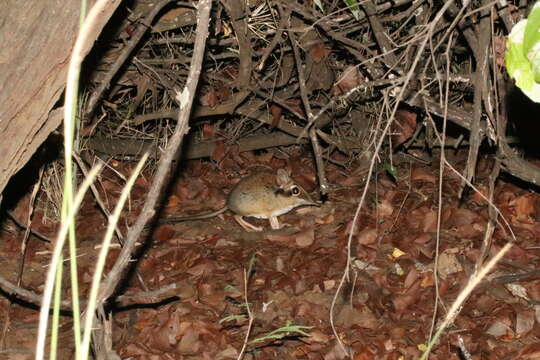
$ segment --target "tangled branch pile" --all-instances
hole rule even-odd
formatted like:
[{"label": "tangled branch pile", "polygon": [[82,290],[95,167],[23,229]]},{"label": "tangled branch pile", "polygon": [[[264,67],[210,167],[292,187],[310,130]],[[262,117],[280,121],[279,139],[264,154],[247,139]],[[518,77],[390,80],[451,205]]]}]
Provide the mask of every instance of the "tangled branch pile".
[{"label": "tangled branch pile", "polygon": [[[209,156],[224,151],[224,145],[238,144],[240,151],[287,145],[310,138],[308,130],[313,129],[323,146],[322,157],[338,151],[353,157],[374,155],[379,139],[387,139],[392,148],[407,148],[414,144],[429,148],[440,146],[444,138],[448,145],[459,146],[464,135],[468,138],[469,152],[465,176],[469,180],[473,178],[480,145],[485,143],[497,150],[502,166],[515,176],[538,184],[540,179],[539,171],[515,155],[506,142],[507,111],[503,71],[504,35],[527,9],[506,2],[474,1],[365,1],[349,6],[340,1],[291,2],[282,0],[261,1],[222,0],[214,9],[201,81],[192,116],[192,135],[186,157],[191,158]],[[150,147],[157,149],[170,133],[169,119],[176,118],[175,90],[183,88],[189,69],[195,29],[195,10],[192,3],[178,3],[166,0],[152,6],[145,0],[140,0],[116,33],[98,71],[92,77],[97,89],[88,89],[91,95],[87,108],[87,124],[82,133],[91,137],[88,147],[113,155],[134,155]],[[446,121],[455,125],[454,141],[439,132]],[[110,85],[106,101],[99,100]],[[149,28],[150,35],[142,37]]]}]

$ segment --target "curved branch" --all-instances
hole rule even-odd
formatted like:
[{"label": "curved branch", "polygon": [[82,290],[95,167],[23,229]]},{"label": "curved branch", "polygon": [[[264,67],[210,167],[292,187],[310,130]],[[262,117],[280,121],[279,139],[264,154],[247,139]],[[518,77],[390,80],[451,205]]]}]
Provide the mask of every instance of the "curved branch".
[{"label": "curved branch", "polygon": [[154,19],[166,5],[172,2],[172,0],[164,0],[155,5],[155,6],[142,23],[139,24],[136,30],[118,58],[116,60],[107,73],[105,77],[90,99],[86,111],[87,115],[92,113],[98,101],[103,95],[113,78],[124,64],[127,59],[138,44],[146,32],[150,27]]},{"label": "curved branch", "polygon": [[502,157],[501,161],[505,171],[518,178],[536,185],[540,185],[540,168],[519,157],[510,147],[505,139],[501,136],[499,146],[500,154]]}]

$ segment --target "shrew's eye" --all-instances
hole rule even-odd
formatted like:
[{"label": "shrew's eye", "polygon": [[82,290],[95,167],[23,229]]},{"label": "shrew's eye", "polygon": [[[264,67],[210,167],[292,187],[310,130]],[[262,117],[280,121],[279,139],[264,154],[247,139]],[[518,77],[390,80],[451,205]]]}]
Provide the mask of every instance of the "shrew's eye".
[{"label": "shrew's eye", "polygon": [[300,191],[298,187],[294,186],[296,187],[292,187],[291,191],[292,195],[296,196],[299,195]]}]

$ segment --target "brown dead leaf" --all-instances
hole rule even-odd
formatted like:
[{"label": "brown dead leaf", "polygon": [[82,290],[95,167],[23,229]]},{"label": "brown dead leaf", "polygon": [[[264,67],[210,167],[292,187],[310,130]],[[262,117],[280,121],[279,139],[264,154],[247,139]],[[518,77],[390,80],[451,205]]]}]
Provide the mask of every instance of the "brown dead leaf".
[{"label": "brown dead leaf", "polygon": [[456,250],[448,249],[439,255],[438,264],[438,273],[442,279],[446,279],[446,277],[452,274],[460,272],[464,269],[463,268],[456,255]]},{"label": "brown dead leaf", "polygon": [[121,185],[118,183],[111,180],[103,180],[102,182],[101,180],[101,185],[106,193],[119,194],[121,193]]},{"label": "brown dead leaf", "polygon": [[[525,286],[529,295],[530,299],[536,301],[540,301],[540,281],[536,280],[538,281],[532,281],[525,285]],[[537,305],[537,306],[540,311],[540,305]],[[540,324],[540,319],[539,322]]]},{"label": "brown dead leaf", "polygon": [[208,139],[213,138],[216,132],[215,126],[213,124],[205,123],[202,128],[203,139]]},{"label": "brown dead leaf", "polygon": [[221,104],[231,97],[232,93],[230,87],[222,82],[216,82],[211,85],[203,86],[202,93],[203,95],[199,99],[199,103],[204,106],[214,107],[217,105]]},{"label": "brown dead leaf", "polygon": [[394,210],[394,205],[393,207],[392,201],[395,196],[398,193],[395,191],[388,191],[385,195],[381,202],[378,204],[377,209],[378,215],[383,218],[385,218],[389,217],[393,214]]},{"label": "brown dead leaf", "polygon": [[330,290],[334,288],[336,284],[336,281],[332,279],[328,279],[328,280],[323,281],[324,289],[324,291],[326,291]]},{"label": "brown dead leaf", "polygon": [[525,345],[514,359],[527,360],[536,360],[540,359],[540,343],[536,342],[536,343]]},{"label": "brown dead leaf", "polygon": [[405,337],[407,333],[407,331],[405,328],[401,327],[396,327],[392,326],[389,330],[390,339],[399,340]]},{"label": "brown dead leaf", "polygon": [[192,192],[188,187],[188,182],[184,181],[183,181],[181,182],[180,182],[175,185],[174,194],[181,200],[183,200],[191,198]]},{"label": "brown dead leaf", "polygon": [[304,341],[308,343],[321,343],[326,344],[330,340],[330,336],[325,334],[319,330],[315,329],[309,332],[310,336],[306,338],[303,338],[303,342]]},{"label": "brown dead leaf", "polygon": [[266,239],[270,241],[270,242],[281,243],[293,243],[296,239],[296,234],[272,234],[270,233],[265,235]]},{"label": "brown dead leaf", "polygon": [[425,288],[434,286],[435,283],[433,274],[432,272],[428,272],[423,274],[424,275],[421,281],[421,287]]},{"label": "brown dead leaf", "polygon": [[335,221],[335,217],[333,213],[331,213],[325,216],[315,218],[315,223],[318,224],[329,224],[334,222]]},{"label": "brown dead leaf", "polygon": [[411,287],[420,277],[420,274],[413,266],[408,272],[404,282],[403,285],[404,288],[407,289]]},{"label": "brown dead leaf", "polygon": [[377,359],[377,357],[374,352],[374,350],[370,348],[371,347],[367,345],[363,345],[358,349],[356,354],[355,355],[353,360],[373,360]]},{"label": "brown dead leaf", "polygon": [[314,241],[314,230],[313,228],[309,228],[302,231],[296,234],[296,245],[301,248],[308,247],[312,245]]},{"label": "brown dead leaf", "polygon": [[[529,250],[522,247],[515,243],[510,249],[505,256],[505,258],[517,260],[522,261],[526,261],[538,258],[534,254]],[[500,247],[494,244],[489,251],[493,257],[499,250],[500,252]]]},{"label": "brown dead leaf", "polygon": [[399,316],[412,305],[416,303],[420,297],[422,293],[420,283],[422,282],[417,281],[403,294],[397,294],[392,300],[396,312]]},{"label": "brown dead leaf", "polygon": [[214,293],[214,290],[210,284],[206,283],[201,283],[200,285],[199,283],[198,289],[201,296],[208,296]]},{"label": "brown dead leaf", "polygon": [[422,220],[422,231],[429,233],[430,232],[435,232],[437,228],[437,214],[435,210],[430,210],[425,214],[423,219]]},{"label": "brown dead leaf", "polygon": [[392,340],[393,339],[388,339],[384,342],[384,346],[385,350],[389,352],[390,351],[395,350],[396,347],[395,346]]},{"label": "brown dead leaf", "polygon": [[433,236],[432,234],[428,233],[423,233],[414,238],[414,243],[419,244],[425,244],[432,240]]},{"label": "brown dead leaf", "polygon": [[334,85],[332,90],[332,94],[336,96],[344,95],[349,91],[359,86],[363,82],[363,77],[356,66],[350,66],[345,69],[340,77]]},{"label": "brown dead leaf", "polygon": [[361,184],[364,178],[363,176],[358,176],[350,175],[352,176],[348,176],[339,178],[337,182],[341,185],[348,186],[358,185]]},{"label": "brown dead leaf", "polygon": [[192,12],[192,10],[188,8],[184,8],[180,7],[181,8],[174,8],[170,10],[165,12],[164,14],[160,16],[160,21],[172,21],[186,13]]},{"label": "brown dead leaf", "polygon": [[148,178],[144,176],[138,176],[136,180],[135,179],[135,184],[140,187],[144,189],[148,189],[150,186],[151,185]]},{"label": "brown dead leaf", "polygon": [[271,162],[274,156],[275,155],[271,152],[266,152],[259,154],[254,157],[255,161],[262,164],[267,164]]},{"label": "brown dead leaf", "polygon": [[238,358],[238,353],[239,355],[238,349],[237,349],[233,346],[230,344],[228,344],[226,348],[218,353],[216,357],[216,358],[223,359],[234,359]]},{"label": "brown dead leaf", "polygon": [[456,236],[457,235],[463,238],[471,238],[476,236],[485,231],[484,226],[482,223],[478,222],[474,222],[474,223],[467,225],[460,226],[457,230]]},{"label": "brown dead leaf", "polygon": [[178,209],[179,207],[180,202],[181,202],[179,197],[173,194],[167,198],[167,201],[165,205],[165,212],[167,213],[172,209]]},{"label": "brown dead leaf", "polygon": [[331,52],[330,48],[327,46],[322,42],[321,42],[314,45],[310,48],[310,54],[314,62],[318,63],[327,58],[328,56]]},{"label": "brown dead leaf", "polygon": [[[154,325],[154,323],[155,319],[150,317],[140,316],[135,324],[133,324],[133,328],[137,330],[141,331]],[[148,310],[154,312],[156,311],[152,309],[151,309]]]},{"label": "brown dead leaf", "polygon": [[411,211],[409,211],[408,216],[405,217],[406,222],[407,222],[409,227],[415,229],[421,229],[422,227],[422,222],[426,219],[424,219],[426,214],[431,211],[434,211],[427,206],[424,205]]},{"label": "brown dead leaf", "polygon": [[188,269],[187,268],[187,273],[194,276],[202,276],[206,274],[210,274],[214,271],[216,266],[214,262],[209,261],[205,261],[203,262]]},{"label": "brown dead leaf", "polygon": [[429,172],[428,171],[428,170],[423,167],[414,167],[411,172],[411,181],[422,181],[435,184],[437,182],[437,178]]},{"label": "brown dead leaf", "polygon": [[392,145],[394,149],[411,138],[414,134],[416,130],[417,124],[417,114],[411,111],[403,109],[396,110],[395,120],[392,124]]},{"label": "brown dead leaf", "polygon": [[471,202],[472,202],[477,205],[482,206],[487,204],[486,200],[484,200],[489,198],[488,193],[489,190],[487,186],[482,184],[477,184],[476,187],[478,191],[474,191],[470,198]]},{"label": "brown dead leaf", "polygon": [[516,198],[509,204],[514,207],[515,215],[515,219],[518,221],[528,223],[532,221],[532,217],[536,214],[535,203],[535,198],[534,194],[526,194]]},{"label": "brown dead leaf", "polygon": [[225,142],[221,141],[218,141],[214,150],[211,157],[213,161],[218,162],[218,163],[224,158],[227,153],[227,148]]},{"label": "brown dead leaf", "polygon": [[346,328],[349,328],[354,325],[364,328],[371,329],[376,329],[379,325],[379,321],[371,311],[367,307],[363,306],[361,310],[359,310],[350,306],[344,306],[341,310],[336,317],[336,323]]},{"label": "brown dead leaf", "polygon": [[239,145],[237,144],[233,144],[229,146],[228,145],[226,156],[220,161],[219,165],[219,169],[223,170],[230,169],[235,169],[237,166],[237,164],[243,164],[240,159],[241,159],[240,155],[239,154]]},{"label": "brown dead leaf", "polygon": [[348,354],[343,351],[342,346],[338,343],[336,341],[336,343],[330,351],[324,355],[323,359],[326,360],[341,360],[345,359],[349,357]]},{"label": "brown dead leaf", "polygon": [[310,192],[314,191],[317,187],[317,178],[314,172],[311,171],[301,166],[296,168],[293,172],[294,174],[295,172],[299,173],[295,178],[297,184],[303,187],[306,191]]},{"label": "brown dead leaf", "polygon": [[152,237],[155,242],[159,244],[165,242],[173,237],[175,233],[175,231],[171,226],[167,225],[162,225],[164,226],[160,226],[153,232]]},{"label": "brown dead leaf", "polygon": [[302,103],[300,99],[298,98],[288,98],[290,99],[286,99],[285,102],[293,111],[303,117],[305,117],[305,114],[303,109],[301,105]]},{"label": "brown dead leaf", "polygon": [[311,311],[313,306],[314,305],[306,301],[302,301],[302,302],[298,304],[295,315],[297,316],[306,317],[311,315]]},{"label": "brown dead leaf", "polygon": [[527,291],[527,290],[523,285],[516,283],[509,283],[504,285],[504,286],[513,296],[521,298],[528,301],[529,297]]},{"label": "brown dead leaf", "polygon": [[453,208],[451,215],[447,221],[445,225],[450,228],[459,227],[466,225],[470,225],[477,220],[477,216],[476,212],[463,208]]},{"label": "brown dead leaf", "polygon": [[176,345],[177,341],[175,337],[175,332],[172,328],[176,325],[170,323],[170,320],[167,323],[158,329],[154,328],[145,328],[142,333],[145,339],[144,342],[151,349],[165,352],[172,351],[174,345]]},{"label": "brown dead leaf", "polygon": [[122,356],[122,358],[143,357],[148,355],[149,351],[148,347],[141,343],[131,343],[124,346],[123,346],[120,353],[118,354]]},{"label": "brown dead leaf", "polygon": [[374,227],[372,228],[367,228],[363,230],[359,233],[357,237],[358,241],[359,244],[364,245],[368,245],[373,244],[377,241],[378,235],[377,229]]},{"label": "brown dead leaf", "polygon": [[282,117],[283,112],[283,108],[282,107],[275,104],[273,104],[270,106],[270,110],[272,117],[272,122],[271,126],[274,128],[278,126]]},{"label": "brown dead leaf", "polygon": [[203,95],[199,97],[199,101],[201,105],[206,106],[212,107],[212,108],[219,104],[219,100],[217,92],[213,89],[209,89],[211,90],[206,91]]},{"label": "brown dead leaf", "polygon": [[[191,179],[179,182],[175,186],[174,194],[178,197],[183,207],[194,205],[200,205],[201,201],[202,200],[206,199],[209,191],[207,183],[199,178],[191,178]],[[206,176],[201,175],[201,179]]]},{"label": "brown dead leaf", "polygon": [[534,310],[530,309],[525,309],[518,312],[516,318],[516,330],[515,330],[517,337],[522,337],[526,334],[532,330],[535,322],[535,315]]},{"label": "brown dead leaf", "polygon": [[58,231],[59,224],[50,222],[46,223],[44,219],[43,218],[43,213],[39,212],[36,212],[32,220],[32,229],[34,229],[42,233],[42,234],[49,235],[49,236],[54,234]]},{"label": "brown dead leaf", "polygon": [[503,337],[507,339],[515,337],[514,336],[514,334],[512,330],[509,325],[506,324],[501,321],[496,321],[486,330],[486,334],[490,335],[494,337],[499,338]]},{"label": "brown dead leaf", "polygon": [[191,326],[184,334],[181,338],[176,349],[182,353],[190,354],[199,352],[203,344],[199,340],[199,333],[194,329]]}]

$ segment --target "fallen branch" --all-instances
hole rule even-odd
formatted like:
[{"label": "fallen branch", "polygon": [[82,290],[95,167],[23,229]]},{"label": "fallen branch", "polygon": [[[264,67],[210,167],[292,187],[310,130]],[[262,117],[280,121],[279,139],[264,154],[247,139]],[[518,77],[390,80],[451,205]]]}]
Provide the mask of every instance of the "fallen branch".
[{"label": "fallen branch", "polygon": [[[173,283],[172,284],[166,285],[156,290],[136,292],[135,294],[118,296],[115,300],[116,305],[123,306],[131,306],[140,305],[157,304],[172,297],[177,296],[179,284]],[[32,291],[16,285],[0,275],[0,290],[25,302],[39,306],[42,300],[42,295],[36,293]],[[71,303],[71,299],[61,301],[60,307],[62,311],[72,312]],[[86,306],[86,301],[82,300],[80,302],[81,306]]]},{"label": "fallen branch", "polygon": [[[312,123],[316,120],[313,120],[314,116],[310,103],[306,86],[306,80],[304,71],[302,65],[301,57],[296,38],[289,22],[287,29],[287,33],[292,47],[298,76],[299,80],[300,94],[302,101],[309,123]],[[323,162],[322,151],[318,139],[315,128],[311,127],[309,130],[309,136],[315,158],[320,192],[323,197],[328,194],[329,187],[325,172],[324,161]],[[287,19],[290,15],[290,11],[284,11],[279,5],[281,16]]]},{"label": "fallen branch", "polygon": [[125,244],[99,292],[97,303],[99,308],[114,293],[132,257],[138,239],[146,224],[155,214],[155,209],[163,189],[167,184],[172,162],[177,158],[180,152],[183,139],[189,129],[188,124],[200,74],[203,60],[206,40],[208,36],[209,17],[212,4],[211,0],[200,0],[197,7],[197,29],[192,61],[188,78],[183,92],[177,95],[180,105],[177,124],[166,150],[159,164],[153,183],[141,212],[133,226],[128,231]]},{"label": "fallen branch", "polygon": [[39,239],[43,241],[51,243],[51,238],[50,238],[42,233],[34,229],[32,229],[31,225],[27,225],[16,217],[12,212],[8,211],[6,211],[7,216],[11,219],[16,226],[23,230],[28,231],[34,236]]},{"label": "fallen branch", "polygon": [[[237,92],[229,101],[213,107],[199,106],[194,109],[192,116],[193,119],[211,116],[215,116],[228,114],[232,114],[235,110],[245,99],[249,93],[248,91]],[[140,125],[147,121],[165,118],[169,118],[173,119],[177,117],[178,111],[177,109],[173,110],[167,110],[136,116],[131,123],[135,126]]]},{"label": "fallen branch", "polygon": [[150,27],[154,19],[165,6],[172,2],[172,0],[164,0],[155,5],[155,6],[145,19],[145,20],[140,23],[129,41],[123,49],[121,54],[110,68],[99,86],[95,91],[89,101],[86,110],[87,115],[91,114],[94,110],[97,103],[101,98],[113,78],[124,64],[127,59],[138,44],[146,32]]},{"label": "fallen branch", "polygon": [[[23,288],[12,283],[6,279],[0,276],[0,289],[4,292],[10,295],[15,296],[20,299],[26,302],[39,306],[42,301],[42,296],[30,290]],[[61,310],[67,311],[71,311],[71,300],[65,300],[61,302]]]},{"label": "fallen branch", "polygon": [[528,182],[532,183],[536,185],[540,185],[540,168],[519,157],[509,146],[505,139],[501,138],[499,143],[500,155],[502,155],[502,165],[504,170],[514,176]]},{"label": "fallen branch", "polygon": [[[105,154],[112,157],[139,157],[147,151],[151,153],[150,157],[157,159],[162,155],[158,153],[156,144],[151,141],[147,141],[139,139],[121,139],[93,138],[87,144],[88,148],[94,151]],[[304,144],[308,142],[304,139],[297,140],[299,138],[284,133],[274,132],[276,133],[251,136],[238,140],[237,144],[240,152],[250,151],[297,144]],[[186,144],[186,149],[182,157],[184,159],[198,159],[212,156],[220,141],[201,141],[203,142],[189,143]]]}]

